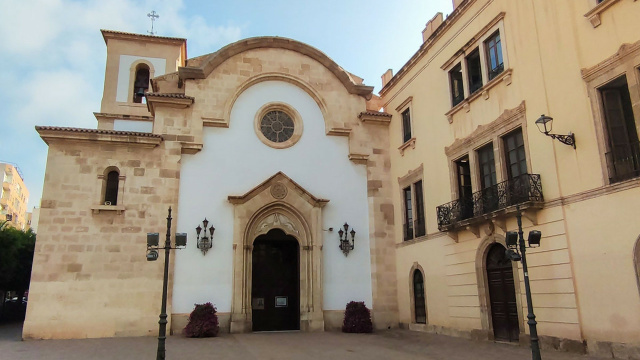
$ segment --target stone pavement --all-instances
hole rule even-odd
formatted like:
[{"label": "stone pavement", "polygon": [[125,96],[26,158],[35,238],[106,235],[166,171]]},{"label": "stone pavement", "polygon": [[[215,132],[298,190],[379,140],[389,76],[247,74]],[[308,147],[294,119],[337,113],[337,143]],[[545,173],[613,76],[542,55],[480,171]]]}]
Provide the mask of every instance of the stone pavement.
[{"label": "stone pavement", "polygon": [[[452,337],[399,330],[391,330],[368,334],[347,334],[331,332],[318,333],[284,332],[242,334],[224,334],[216,338],[192,339],[174,335],[167,339],[167,359],[177,359],[276,360],[299,359],[312,360],[319,359],[374,360],[378,359],[409,360],[417,359],[426,360],[445,359],[449,360],[532,359],[528,348],[513,345],[474,341]],[[156,359],[157,338],[149,337],[67,340],[39,340],[21,341],[21,323],[0,324],[0,360],[42,359],[53,360]],[[545,360],[594,360],[598,358],[544,350],[541,357]]]}]

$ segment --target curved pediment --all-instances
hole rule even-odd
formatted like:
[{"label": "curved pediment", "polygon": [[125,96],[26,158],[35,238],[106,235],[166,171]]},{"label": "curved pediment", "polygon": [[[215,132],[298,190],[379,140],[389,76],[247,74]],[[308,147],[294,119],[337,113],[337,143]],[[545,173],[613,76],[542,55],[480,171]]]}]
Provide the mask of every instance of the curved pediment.
[{"label": "curved pediment", "polygon": [[273,48],[291,50],[307,56],[317,61],[324,66],[340,80],[349,93],[359,95],[370,99],[374,87],[361,84],[361,79],[347,72],[324,53],[313,47],[298,41],[286,38],[278,37],[256,37],[243,40],[230,44],[211,54],[199,57],[189,61],[189,66],[179,68],[180,80],[191,79],[204,79],[216,68],[230,58],[245,51],[262,48]]}]

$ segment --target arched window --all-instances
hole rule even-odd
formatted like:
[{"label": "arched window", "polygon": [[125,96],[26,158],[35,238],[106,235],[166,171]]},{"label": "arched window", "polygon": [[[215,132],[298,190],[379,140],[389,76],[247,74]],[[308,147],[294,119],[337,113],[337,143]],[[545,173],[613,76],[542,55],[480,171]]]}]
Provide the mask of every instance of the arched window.
[{"label": "arched window", "polygon": [[415,322],[425,324],[426,322],[426,308],[424,288],[424,283],[422,274],[420,270],[416,269],[413,274],[413,286],[414,304]]},{"label": "arched window", "polygon": [[141,103],[144,97],[144,93],[148,90],[149,86],[150,75],[150,71],[149,67],[145,64],[139,64],[136,68],[134,84],[133,93],[133,103]]},{"label": "arched window", "polygon": [[109,172],[107,176],[106,183],[104,201],[104,205],[117,205],[117,201],[119,184],[119,173],[114,170]]}]

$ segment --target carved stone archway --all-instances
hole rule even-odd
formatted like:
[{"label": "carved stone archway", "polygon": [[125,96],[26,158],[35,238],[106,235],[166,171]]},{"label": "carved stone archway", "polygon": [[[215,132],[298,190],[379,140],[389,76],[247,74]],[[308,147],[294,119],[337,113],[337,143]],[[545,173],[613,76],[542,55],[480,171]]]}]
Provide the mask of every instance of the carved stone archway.
[{"label": "carved stone archway", "polygon": [[252,276],[252,259],[253,243],[256,238],[274,229],[280,229],[297,240],[300,247],[300,327],[301,331],[324,331],[324,324],[322,302],[322,208],[329,200],[316,198],[284,174],[279,172],[244,195],[227,197],[234,206],[234,239],[233,288],[230,331],[234,333],[251,331],[252,327],[251,288]]}]

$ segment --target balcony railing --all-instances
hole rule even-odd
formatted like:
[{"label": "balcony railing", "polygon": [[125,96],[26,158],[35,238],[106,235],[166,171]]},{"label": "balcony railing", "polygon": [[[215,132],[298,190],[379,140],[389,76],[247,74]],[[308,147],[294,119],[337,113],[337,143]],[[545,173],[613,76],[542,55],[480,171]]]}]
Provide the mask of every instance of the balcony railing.
[{"label": "balcony railing", "polygon": [[511,206],[530,202],[540,204],[544,201],[542,190],[541,182],[539,174],[524,174],[517,177],[497,184],[472,194],[471,197],[455,200],[437,207],[437,211],[438,227],[440,231],[446,231],[454,229],[463,221],[471,223],[475,219],[481,218],[485,215],[502,210]]},{"label": "balcony railing", "polygon": [[608,152],[605,154],[608,170],[610,182],[613,183],[640,176],[640,142],[635,142],[628,145],[616,147],[613,151]]}]

